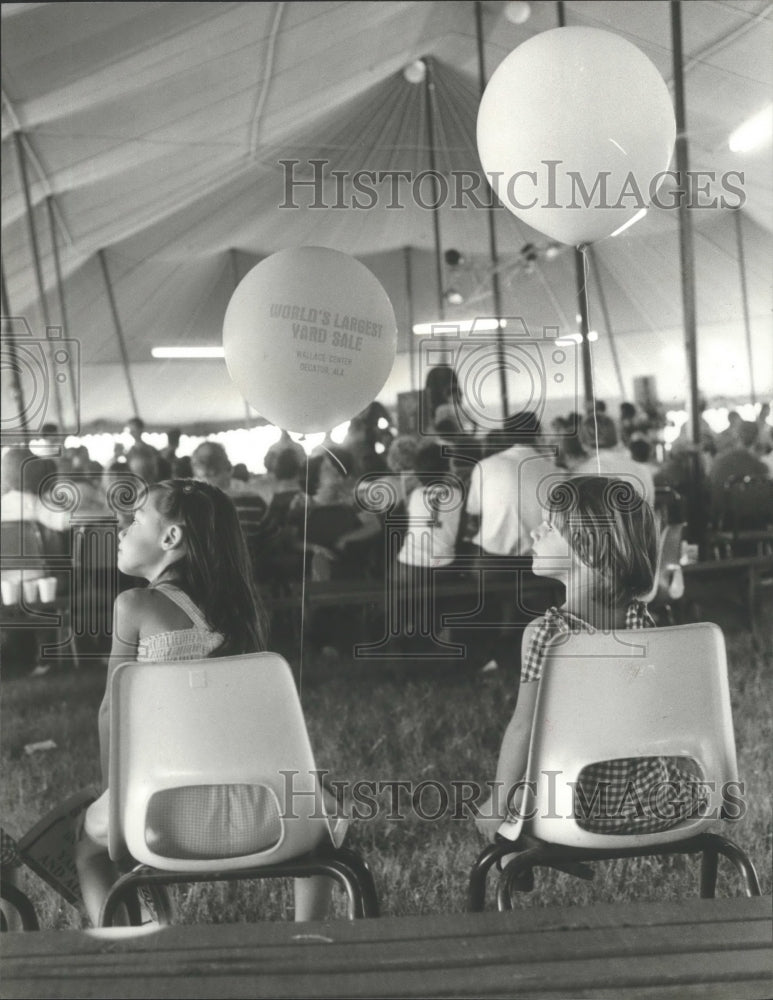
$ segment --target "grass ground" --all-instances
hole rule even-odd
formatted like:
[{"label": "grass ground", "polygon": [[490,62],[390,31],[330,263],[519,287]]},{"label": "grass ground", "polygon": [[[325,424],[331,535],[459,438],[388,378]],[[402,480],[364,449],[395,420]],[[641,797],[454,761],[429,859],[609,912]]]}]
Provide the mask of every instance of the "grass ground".
[{"label": "grass ground", "polygon": [[[483,674],[449,666],[441,670],[420,665],[398,670],[360,661],[323,666],[307,657],[303,667],[302,698],[317,762],[340,780],[438,782],[450,792],[452,781],[467,780],[482,783],[493,777],[500,739],[514,704],[516,679],[508,670]],[[102,669],[84,668],[77,671],[2,682],[2,788],[0,803],[3,827],[18,837],[69,794],[98,779],[96,716],[104,681]],[[396,811],[389,787],[375,796],[378,806],[376,817],[353,824],[349,843],[367,857],[374,873],[384,915],[445,913],[464,910],[467,873],[482,844],[470,818],[420,818],[404,792],[398,796]],[[760,651],[737,622],[724,618],[721,606],[711,616],[725,627],[740,776],[746,783],[747,814],[728,832],[753,858],[765,893],[771,893],[771,805],[769,781],[773,743],[770,690],[773,673],[773,631],[768,623]],[[598,864],[592,884],[553,872],[538,872],[536,889],[518,900],[519,906],[582,905],[596,901],[665,900],[698,894],[698,863],[676,855],[669,860],[637,859]],[[283,883],[230,884],[176,889],[179,920],[216,922],[282,919],[290,913],[293,895]],[[35,902],[44,928],[84,926],[85,916],[62,900],[32,873],[24,870],[20,882]],[[738,880],[721,864],[718,895],[738,895]],[[420,802],[425,814],[433,815],[440,803],[436,789],[427,786]],[[57,749],[26,755],[24,745],[52,739]]]}]

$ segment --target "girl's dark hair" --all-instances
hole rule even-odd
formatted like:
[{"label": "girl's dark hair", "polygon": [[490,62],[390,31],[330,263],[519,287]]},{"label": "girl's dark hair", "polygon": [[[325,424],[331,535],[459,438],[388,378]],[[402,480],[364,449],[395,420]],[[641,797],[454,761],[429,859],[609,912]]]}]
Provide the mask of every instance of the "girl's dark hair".
[{"label": "girl's dark hair", "polygon": [[551,520],[583,563],[599,573],[601,590],[617,604],[626,603],[635,597],[642,597],[651,591],[657,570],[658,532],[651,505],[627,482],[619,478],[600,476],[573,476],[555,483],[549,491],[547,504]]},{"label": "girl's dark hair", "polygon": [[234,504],[222,490],[204,482],[190,479],[164,480],[149,487],[148,496],[161,516],[170,522],[181,525],[184,531],[185,555],[173,567],[175,580],[201,610],[211,628],[223,634],[225,641],[214,655],[221,656],[265,650],[267,643],[267,618],[255,586],[247,547]]}]

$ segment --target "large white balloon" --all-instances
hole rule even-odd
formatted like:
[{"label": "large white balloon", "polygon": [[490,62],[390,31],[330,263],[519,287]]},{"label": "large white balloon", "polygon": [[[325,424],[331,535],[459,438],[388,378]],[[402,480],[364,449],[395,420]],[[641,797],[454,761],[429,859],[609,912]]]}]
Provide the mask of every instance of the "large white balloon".
[{"label": "large white balloon", "polygon": [[280,251],[260,262],[238,284],[227,307],[223,329],[223,345],[229,374],[246,400],[267,420],[287,430],[307,433],[328,430],[360,412],[379,393],[391,370],[396,350],[396,324],[392,305],[381,284],[367,267],[348,255],[329,248],[301,247]]},{"label": "large white balloon", "polygon": [[632,43],[610,32],[587,27],[562,27],[537,34],[512,51],[494,72],[481,100],[477,125],[478,152],[490,184],[507,208],[526,223],[555,240],[574,245],[593,242],[616,231],[651,201],[670,162],[675,139],[675,116],[667,86],[653,63]]}]

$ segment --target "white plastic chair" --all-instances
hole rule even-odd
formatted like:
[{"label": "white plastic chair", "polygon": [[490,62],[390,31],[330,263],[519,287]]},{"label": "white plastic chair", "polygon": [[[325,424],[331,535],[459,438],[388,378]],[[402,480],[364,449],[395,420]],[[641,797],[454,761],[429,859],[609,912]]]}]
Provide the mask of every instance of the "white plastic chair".
[{"label": "white plastic chair", "polygon": [[[729,857],[742,876],[747,896],[761,894],[753,864],[739,847],[714,831],[725,814],[725,790],[738,779],[724,640],[721,630],[715,624],[701,623],[673,627],[558,636],[548,648],[537,698],[523,800],[518,805],[518,816],[501,824],[498,841],[481,852],[470,876],[468,909],[483,909],[486,877],[491,865],[518,851],[505,865],[497,896],[500,909],[508,909],[513,888],[531,888],[533,867],[548,866],[590,879],[592,871],[584,862],[621,857],[677,853],[702,854],[701,896],[714,897],[719,854]],[[575,815],[575,786],[584,767],[610,759],[658,757],[688,758],[698,767],[707,797],[706,808],[666,830],[631,835],[602,833],[581,828]]]},{"label": "white plastic chair", "polygon": [[171,663],[125,663],[114,672],[110,690],[109,853],[119,863],[129,856],[138,866],[116,882],[103,907],[100,925],[110,925],[117,906],[139,886],[201,881],[327,875],[343,886],[348,894],[350,917],[379,915],[375,889],[368,867],[354,852],[341,846],[347,820],[328,816],[293,675],[286,661],[272,652]]}]

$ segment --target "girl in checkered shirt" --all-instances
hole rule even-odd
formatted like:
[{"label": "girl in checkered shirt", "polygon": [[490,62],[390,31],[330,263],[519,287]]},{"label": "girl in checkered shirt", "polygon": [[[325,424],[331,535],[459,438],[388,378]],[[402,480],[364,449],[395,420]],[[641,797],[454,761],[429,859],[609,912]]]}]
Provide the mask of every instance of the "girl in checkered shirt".
[{"label": "girl in checkered shirt", "polygon": [[[475,825],[492,842],[507,813],[509,793],[525,776],[535,704],[547,646],[557,634],[597,629],[606,630],[650,627],[655,624],[640,596],[651,592],[657,570],[657,530],[651,506],[624,481],[606,476],[578,476],[553,484],[543,522],[533,533],[533,573],[562,581],[566,588],[566,601],[560,609],[553,607],[526,627],[523,637],[521,682],[516,708],[502,740],[493,794],[481,808]],[[577,824],[587,830],[616,834],[653,832],[674,826],[697,809],[701,803],[699,775],[675,759],[651,757],[600,762],[582,770],[575,803]],[[593,802],[597,786],[608,790],[585,815],[581,804]],[[679,793],[675,799],[673,782],[677,782]]]}]

